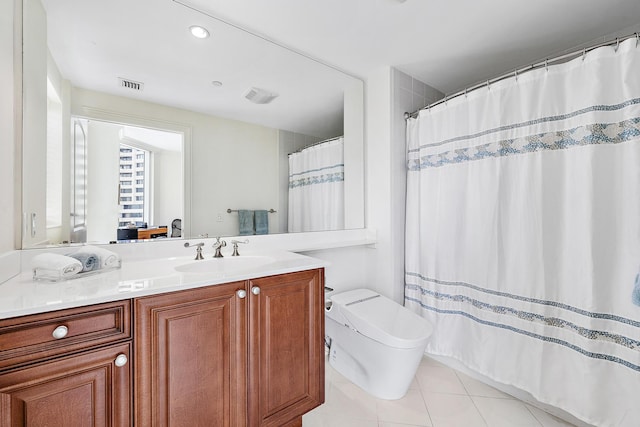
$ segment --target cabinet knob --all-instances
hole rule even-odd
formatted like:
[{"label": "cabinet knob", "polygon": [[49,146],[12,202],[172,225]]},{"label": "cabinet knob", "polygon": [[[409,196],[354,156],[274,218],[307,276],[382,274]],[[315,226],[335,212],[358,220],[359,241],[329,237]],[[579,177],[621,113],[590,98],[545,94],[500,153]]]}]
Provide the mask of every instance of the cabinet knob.
[{"label": "cabinet knob", "polygon": [[255,295],[259,295],[261,290],[260,289],[259,287],[255,286],[256,287],[252,287],[251,292]]},{"label": "cabinet knob", "polygon": [[116,358],[114,362],[114,364],[118,367],[122,367],[126,365],[128,361],[128,359],[126,355],[124,354],[119,354]]},{"label": "cabinet knob", "polygon": [[56,327],[52,333],[53,338],[56,339],[61,339],[65,337],[68,333],[68,329],[65,325],[61,325],[57,327]]},{"label": "cabinet knob", "polygon": [[239,289],[236,293],[238,297],[238,298],[243,299],[245,298],[247,294],[246,290],[242,289],[240,291]]}]

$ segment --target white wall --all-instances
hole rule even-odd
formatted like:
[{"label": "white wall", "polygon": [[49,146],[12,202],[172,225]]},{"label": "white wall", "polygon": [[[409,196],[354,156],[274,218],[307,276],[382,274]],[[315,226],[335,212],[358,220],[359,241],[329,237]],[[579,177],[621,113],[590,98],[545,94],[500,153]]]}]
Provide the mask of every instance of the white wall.
[{"label": "white wall", "polygon": [[365,192],[364,145],[365,141],[364,132],[365,109],[364,100],[364,86],[362,81],[356,81],[344,90],[344,119],[343,123],[344,143],[344,186],[345,208],[345,229],[353,229],[362,228],[365,223]]},{"label": "white wall", "polygon": [[167,226],[169,237],[171,234],[171,222],[177,218],[183,218],[184,203],[183,190],[183,162],[182,153],[175,151],[164,150],[162,151],[154,152],[153,161],[154,178],[153,187],[154,192],[153,203],[153,224],[148,225],[161,226]]},{"label": "white wall", "polygon": [[86,198],[87,208],[86,212],[87,242],[105,242],[117,240],[118,217],[119,211],[119,194],[118,190],[119,176],[119,163],[120,127],[97,121],[89,121],[86,132],[87,136],[86,160],[87,170],[87,187]]},{"label": "white wall", "polygon": [[[70,226],[70,196],[69,192],[71,175],[69,172],[71,167],[70,158],[70,144],[67,142],[71,140],[70,111],[70,86],[69,81],[64,79],[60,73],[56,63],[48,51],[47,60],[47,76],[53,88],[60,98],[61,105],[54,123],[52,123],[52,115],[49,110],[47,114],[49,126],[56,128],[61,145],[56,162],[47,162],[47,167],[51,166],[56,167],[61,179],[60,187],[56,194],[51,194],[51,196],[57,198],[61,206],[61,216],[62,222],[60,228],[47,228],[47,241],[50,243],[58,243],[62,241],[69,240]],[[51,137],[49,128],[47,134],[47,140]],[[47,199],[50,195],[47,192]]]},{"label": "white wall", "polygon": [[19,235],[19,221],[15,214],[16,204],[17,204],[15,186],[21,177],[16,176],[15,162],[19,157],[16,151],[15,138],[16,133],[15,129],[14,98],[21,95],[16,89],[15,79],[18,73],[14,73],[14,2],[5,0],[0,2],[0,93],[4,94],[0,98],[0,193],[3,199],[0,205],[0,222],[3,226],[4,232],[0,233],[0,254],[16,248],[16,235]]},{"label": "white wall", "polygon": [[[185,141],[189,146],[186,153],[186,171],[185,198],[191,221],[188,225],[188,216],[183,217],[183,231],[193,236],[204,234],[213,235],[234,235],[238,233],[238,222],[237,213],[227,213],[226,209],[278,209],[278,139],[277,130],[244,122],[196,113],[190,111],[74,88],[72,92],[71,110],[74,115],[119,121],[146,127],[178,131],[186,130]],[[270,230],[278,224],[276,214],[270,215]]]},{"label": "white wall", "polygon": [[[46,242],[46,201],[44,196],[46,192],[46,153],[47,109],[47,58],[48,54],[46,38],[47,26],[45,11],[38,0],[26,0],[24,4],[24,19],[33,30],[24,34],[23,45],[24,56],[23,61],[23,120],[30,125],[23,127],[23,157],[26,165],[23,175],[23,195],[22,208],[28,219],[26,233],[23,240],[32,246]],[[31,217],[35,214],[35,229],[31,226],[32,222]]]},{"label": "white wall", "polygon": [[366,121],[367,143],[366,158],[367,176],[367,227],[377,230],[378,242],[375,250],[369,251],[367,262],[367,273],[369,287],[402,304],[404,299],[404,238],[406,179],[405,152],[405,128],[404,113],[413,111],[442,97],[441,93],[397,70],[388,67],[377,70],[367,81],[367,112]]}]

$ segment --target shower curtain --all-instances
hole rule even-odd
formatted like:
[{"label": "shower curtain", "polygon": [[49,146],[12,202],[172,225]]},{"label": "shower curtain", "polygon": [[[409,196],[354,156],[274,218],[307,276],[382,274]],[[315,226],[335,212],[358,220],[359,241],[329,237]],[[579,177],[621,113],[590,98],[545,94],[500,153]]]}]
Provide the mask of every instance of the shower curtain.
[{"label": "shower curtain", "polygon": [[640,308],[637,292],[640,261],[640,47],[632,38],[615,47],[602,47],[569,62],[521,74],[420,112],[418,118],[407,120],[407,184],[405,305],[432,322],[435,330],[426,350],[430,353],[455,358],[473,370],[496,381],[527,391],[540,402],[559,407],[588,423],[600,426],[640,426]]},{"label": "shower curtain", "polygon": [[344,160],[343,137],[329,140],[289,155],[289,187],[288,232],[297,232],[337,230],[344,228]]}]

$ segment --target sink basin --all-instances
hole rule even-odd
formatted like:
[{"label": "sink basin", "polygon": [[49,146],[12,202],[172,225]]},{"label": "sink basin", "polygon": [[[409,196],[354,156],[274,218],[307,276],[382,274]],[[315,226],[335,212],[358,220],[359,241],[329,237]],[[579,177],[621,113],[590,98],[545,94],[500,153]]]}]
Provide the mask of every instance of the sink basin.
[{"label": "sink basin", "polygon": [[175,267],[175,270],[185,273],[214,273],[226,275],[241,274],[245,271],[251,271],[259,267],[265,266],[275,261],[274,258],[267,256],[242,256],[232,257],[216,258],[205,260],[192,262]]}]

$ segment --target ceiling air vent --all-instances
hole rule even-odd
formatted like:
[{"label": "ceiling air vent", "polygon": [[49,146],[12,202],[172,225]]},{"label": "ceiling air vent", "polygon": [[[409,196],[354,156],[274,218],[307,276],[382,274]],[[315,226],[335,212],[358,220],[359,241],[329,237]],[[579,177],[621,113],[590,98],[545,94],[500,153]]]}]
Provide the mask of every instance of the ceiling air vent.
[{"label": "ceiling air vent", "polygon": [[144,87],[144,83],[134,81],[129,79],[119,78],[119,83],[120,87],[137,91],[142,91]]},{"label": "ceiling air vent", "polygon": [[278,95],[262,89],[254,87],[251,87],[243,93],[243,97],[254,103],[259,104],[265,104],[269,103],[275,99]]}]

